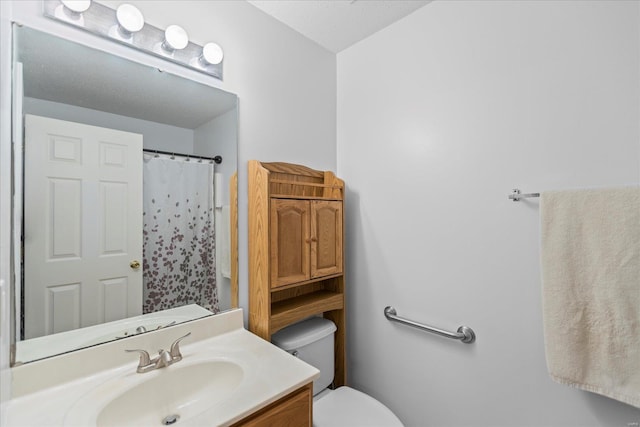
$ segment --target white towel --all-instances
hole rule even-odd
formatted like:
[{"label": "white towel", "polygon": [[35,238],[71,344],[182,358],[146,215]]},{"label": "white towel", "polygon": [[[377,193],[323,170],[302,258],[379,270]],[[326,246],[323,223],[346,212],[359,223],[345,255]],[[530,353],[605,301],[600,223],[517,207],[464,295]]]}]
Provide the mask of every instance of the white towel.
[{"label": "white towel", "polygon": [[550,377],[557,382],[606,396],[640,408],[640,187],[633,188],[547,192],[541,194],[541,255],[543,290],[543,309],[546,357]]},{"label": "white towel", "polygon": [[226,205],[221,208],[220,223],[221,221],[220,227],[215,230],[219,233],[218,240],[219,261],[220,263],[219,267],[222,276],[226,278],[231,278],[230,261],[230,205]]}]

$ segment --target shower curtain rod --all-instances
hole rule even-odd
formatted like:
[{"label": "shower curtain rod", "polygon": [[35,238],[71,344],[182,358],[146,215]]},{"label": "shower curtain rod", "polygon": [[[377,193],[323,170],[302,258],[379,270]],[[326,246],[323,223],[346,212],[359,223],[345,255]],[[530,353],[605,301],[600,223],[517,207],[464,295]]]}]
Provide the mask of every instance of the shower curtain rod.
[{"label": "shower curtain rod", "polygon": [[191,158],[196,159],[207,160],[212,161],[218,164],[222,163],[222,156],[219,155],[214,157],[210,157],[202,156],[187,154],[157,150],[149,149],[143,149],[143,152],[173,156],[178,156],[185,157],[189,159]]}]

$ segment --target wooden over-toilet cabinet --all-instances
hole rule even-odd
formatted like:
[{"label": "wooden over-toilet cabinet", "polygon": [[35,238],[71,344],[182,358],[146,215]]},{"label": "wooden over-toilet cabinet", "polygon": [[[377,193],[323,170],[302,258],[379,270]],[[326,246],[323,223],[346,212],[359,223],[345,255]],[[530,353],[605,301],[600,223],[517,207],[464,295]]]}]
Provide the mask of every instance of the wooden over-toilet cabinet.
[{"label": "wooden over-toilet cabinet", "polygon": [[345,360],[344,263],[343,243],[344,235],[344,183],[331,172],[314,170],[304,166],[286,163],[268,163],[249,161],[249,330],[269,341],[273,333],[291,324],[313,315],[321,315],[333,321],[337,326],[335,346],[335,386],[344,385],[346,377]]}]

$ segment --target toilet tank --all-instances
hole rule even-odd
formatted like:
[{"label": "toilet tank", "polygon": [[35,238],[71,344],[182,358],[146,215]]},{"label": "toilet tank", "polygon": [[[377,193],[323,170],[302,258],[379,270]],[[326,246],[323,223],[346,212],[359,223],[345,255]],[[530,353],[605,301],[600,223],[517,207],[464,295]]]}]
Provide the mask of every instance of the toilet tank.
[{"label": "toilet tank", "polygon": [[282,329],[272,335],[272,343],[281,348],[295,355],[320,371],[320,377],[313,382],[313,394],[315,395],[325,389],[332,383],[334,376],[334,334],[337,328],[332,321],[318,317],[313,317]]}]

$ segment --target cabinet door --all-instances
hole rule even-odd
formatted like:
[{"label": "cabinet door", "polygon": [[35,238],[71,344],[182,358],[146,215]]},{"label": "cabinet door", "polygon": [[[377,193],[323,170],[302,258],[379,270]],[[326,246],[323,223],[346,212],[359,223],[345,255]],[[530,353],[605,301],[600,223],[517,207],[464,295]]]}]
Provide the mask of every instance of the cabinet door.
[{"label": "cabinet door", "polygon": [[250,416],[231,427],[275,427],[311,427],[312,423],[312,403],[311,384],[285,397],[255,414]]},{"label": "cabinet door", "polygon": [[271,288],[304,281],[310,279],[310,267],[309,262],[310,256],[309,233],[310,204],[308,200],[271,199],[270,219],[271,225],[270,247]]},{"label": "cabinet door", "polygon": [[312,278],[341,273],[343,269],[343,205],[341,201],[311,201],[311,276]]}]

